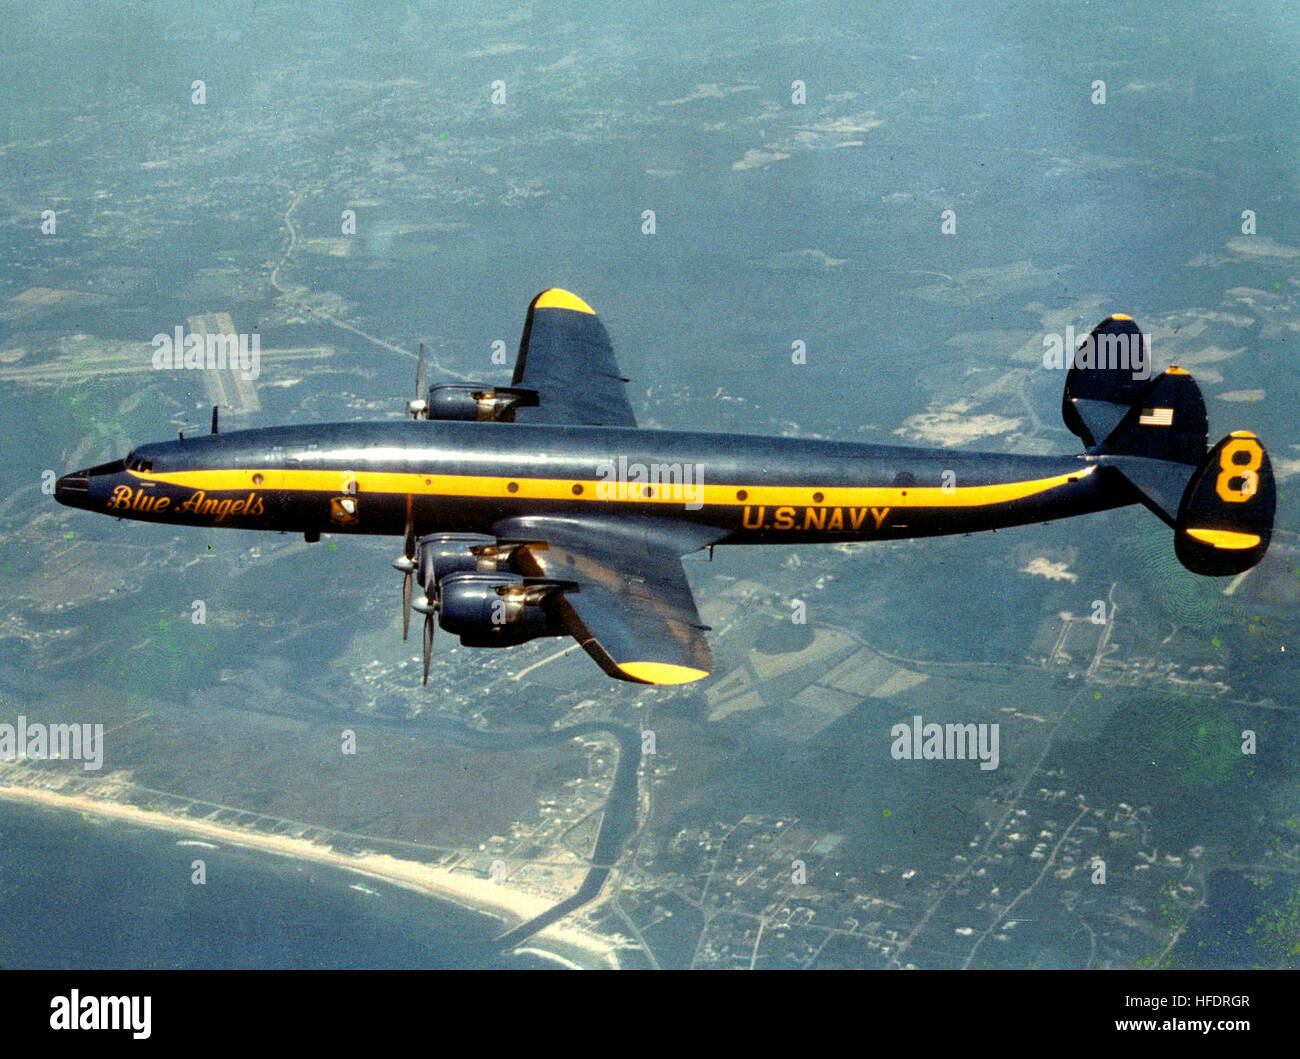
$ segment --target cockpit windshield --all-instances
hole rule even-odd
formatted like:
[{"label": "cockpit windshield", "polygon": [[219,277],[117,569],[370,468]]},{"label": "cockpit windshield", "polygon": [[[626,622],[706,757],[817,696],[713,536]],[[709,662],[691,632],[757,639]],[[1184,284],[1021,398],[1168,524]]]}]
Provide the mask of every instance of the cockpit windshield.
[{"label": "cockpit windshield", "polygon": [[125,458],[125,468],[130,471],[141,473],[150,473],[153,468],[152,461],[141,458],[132,453]]},{"label": "cockpit windshield", "polygon": [[80,473],[85,475],[88,478],[118,474],[125,468],[126,461],[122,460],[117,460],[110,462],[94,466]]}]

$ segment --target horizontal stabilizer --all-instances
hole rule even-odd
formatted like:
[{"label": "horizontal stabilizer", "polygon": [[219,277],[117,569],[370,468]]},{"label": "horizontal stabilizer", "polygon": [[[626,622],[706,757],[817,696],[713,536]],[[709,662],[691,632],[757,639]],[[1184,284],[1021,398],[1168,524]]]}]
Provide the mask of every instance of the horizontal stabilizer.
[{"label": "horizontal stabilizer", "polygon": [[1170,526],[1175,526],[1183,497],[1197,468],[1192,465],[1129,455],[1105,456],[1100,459],[1101,464],[1119,471],[1137,490],[1144,504]]}]

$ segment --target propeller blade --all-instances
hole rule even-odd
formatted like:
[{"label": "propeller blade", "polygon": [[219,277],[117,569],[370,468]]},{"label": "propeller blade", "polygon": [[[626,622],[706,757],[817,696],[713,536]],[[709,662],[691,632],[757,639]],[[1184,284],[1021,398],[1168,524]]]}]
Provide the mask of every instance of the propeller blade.
[{"label": "propeller blade", "polygon": [[413,572],[409,570],[404,573],[403,584],[403,600],[402,604],[403,614],[403,641],[408,640],[413,586]]},{"label": "propeller blade", "polygon": [[416,380],[416,393],[415,398],[407,402],[407,411],[415,420],[428,419],[428,412],[427,395],[425,387],[426,383],[424,344],[420,343]]},{"label": "propeller blade", "polygon": [[403,571],[403,642],[408,639],[413,586],[413,577],[415,566],[415,528],[413,515],[408,517],[405,527],[403,557],[393,565]]},{"label": "propeller blade", "polygon": [[433,615],[430,613],[425,615],[423,634],[423,684],[427,686],[428,680],[435,626]]}]

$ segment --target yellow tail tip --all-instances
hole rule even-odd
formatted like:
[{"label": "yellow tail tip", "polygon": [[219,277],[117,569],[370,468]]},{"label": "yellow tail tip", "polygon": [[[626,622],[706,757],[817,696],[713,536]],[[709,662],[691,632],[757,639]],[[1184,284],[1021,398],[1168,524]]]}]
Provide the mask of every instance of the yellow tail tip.
[{"label": "yellow tail tip", "polygon": [[585,301],[568,291],[556,287],[545,291],[538,295],[534,302],[534,309],[555,308],[565,309],[595,315],[594,311]]}]

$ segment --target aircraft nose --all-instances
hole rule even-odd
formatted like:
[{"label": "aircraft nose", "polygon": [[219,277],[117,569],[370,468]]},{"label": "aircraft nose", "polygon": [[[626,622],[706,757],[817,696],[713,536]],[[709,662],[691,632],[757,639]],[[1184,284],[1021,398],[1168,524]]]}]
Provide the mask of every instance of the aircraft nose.
[{"label": "aircraft nose", "polygon": [[89,488],[89,481],[90,477],[87,471],[81,470],[63,476],[55,482],[55,498],[59,502],[72,507],[87,507]]}]

